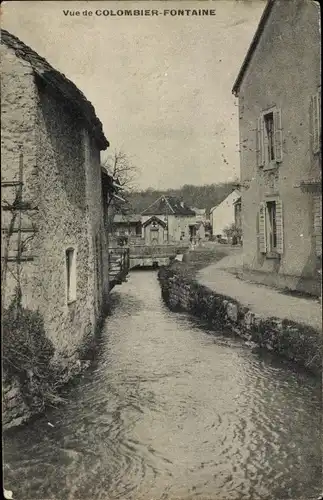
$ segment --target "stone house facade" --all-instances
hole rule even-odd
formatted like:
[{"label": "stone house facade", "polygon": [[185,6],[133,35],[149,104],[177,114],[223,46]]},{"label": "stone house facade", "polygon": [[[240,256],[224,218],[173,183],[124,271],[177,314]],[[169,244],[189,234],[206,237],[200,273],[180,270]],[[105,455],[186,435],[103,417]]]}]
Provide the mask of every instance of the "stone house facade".
[{"label": "stone house facade", "polygon": [[321,120],[320,11],[318,2],[307,0],[270,0],[266,6],[251,44],[233,88],[233,92],[239,100],[240,156],[242,195],[243,258],[245,269],[257,272],[274,285],[316,294],[320,292],[321,246]]},{"label": "stone house facade", "polygon": [[234,204],[240,196],[240,192],[238,190],[234,190],[220,203],[210,209],[210,218],[212,229],[212,235],[215,237],[225,237],[225,230],[232,225],[235,221],[235,211]]},{"label": "stone house facade", "polygon": [[[171,196],[161,196],[151,205],[147,209],[143,211],[141,219],[143,228],[142,233],[142,237],[145,238],[144,226],[147,220],[154,216],[166,224],[166,229],[162,228],[164,243],[174,243],[184,241],[189,241],[192,236],[192,231],[196,224],[196,213],[182,201],[175,197]],[[158,237],[158,241],[160,241],[162,237]]]},{"label": "stone house facade", "polygon": [[154,216],[149,217],[151,218],[145,220],[142,225],[142,230],[144,237],[144,241],[145,245],[163,245],[167,240],[167,223],[158,217]]},{"label": "stone house facade", "polygon": [[43,317],[46,334],[53,343],[58,357],[73,358],[83,338],[93,333],[101,314],[109,289],[107,259],[107,241],[104,229],[104,210],[100,158],[100,151],[106,149],[109,145],[92,105],[71,81],[52,67],[48,62],[10,33],[2,29],[1,36],[1,81],[2,203],[2,227],[9,229],[13,214],[11,208],[21,181],[23,182],[21,195],[23,207],[21,213],[21,231],[13,231],[10,239],[6,230],[3,237],[2,259],[6,264],[6,272],[2,276],[3,306],[7,307],[14,297],[17,281],[14,277],[17,269],[17,252],[22,242],[26,243],[20,256],[21,284],[23,306],[32,310],[38,310]]}]

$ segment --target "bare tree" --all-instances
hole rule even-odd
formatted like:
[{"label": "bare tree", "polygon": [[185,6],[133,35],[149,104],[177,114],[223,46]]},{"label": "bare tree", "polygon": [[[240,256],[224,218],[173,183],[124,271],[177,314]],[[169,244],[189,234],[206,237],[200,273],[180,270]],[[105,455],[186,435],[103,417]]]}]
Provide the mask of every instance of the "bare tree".
[{"label": "bare tree", "polygon": [[113,218],[116,212],[125,216],[133,211],[129,199],[129,194],[137,187],[135,182],[138,176],[138,169],[127,154],[121,150],[115,150],[113,154],[107,157],[105,161],[103,161],[102,165],[113,178],[120,185],[122,189],[116,193],[116,196],[111,197],[108,203],[109,208],[108,213],[108,223],[111,231]]},{"label": "bare tree", "polygon": [[118,180],[119,183],[122,187],[125,192],[131,192],[135,187],[135,181],[138,175],[138,169],[132,162],[128,155],[121,150],[115,150],[114,154],[109,156],[103,163],[103,166],[113,178]]}]

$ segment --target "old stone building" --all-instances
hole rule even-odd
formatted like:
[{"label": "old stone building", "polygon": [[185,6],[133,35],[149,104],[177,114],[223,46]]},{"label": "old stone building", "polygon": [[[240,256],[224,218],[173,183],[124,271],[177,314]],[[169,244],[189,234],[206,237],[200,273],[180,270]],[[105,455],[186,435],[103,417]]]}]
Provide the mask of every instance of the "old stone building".
[{"label": "old stone building", "polygon": [[1,65],[1,138],[3,227],[4,231],[2,257],[4,268],[2,279],[5,308],[10,304],[14,296],[19,272],[24,307],[39,311],[43,319],[46,334],[53,342],[57,355],[72,358],[84,338],[93,332],[96,326],[109,290],[107,260],[107,242],[103,224],[104,219],[103,190],[100,161],[100,151],[106,149],[109,145],[92,105],[75,85],[46,61],[9,32],[2,30],[1,35],[2,60]]},{"label": "old stone building", "polygon": [[[196,224],[196,213],[182,201],[173,196],[162,196],[143,211],[141,219],[143,228],[142,237],[148,240],[167,243],[185,241],[189,241],[193,234]],[[152,231],[151,236],[146,235],[149,227]],[[150,219],[153,224],[146,225]],[[160,229],[160,233],[157,236],[157,229]],[[156,220],[161,220],[162,224]],[[156,219],[152,219],[153,215]]]},{"label": "old stone building", "polygon": [[234,204],[240,196],[240,192],[237,190],[233,190],[222,202],[215,206],[210,209],[210,218],[212,229],[212,236],[221,238],[225,237],[225,230],[229,228],[235,221],[235,209]]},{"label": "old stone building", "polygon": [[256,271],[260,280],[280,286],[316,294],[320,293],[321,241],[321,121],[320,11],[318,3],[311,0],[269,0],[266,6],[258,27],[233,88],[233,92],[239,99],[240,155],[242,196],[243,254],[244,266],[246,270]]}]

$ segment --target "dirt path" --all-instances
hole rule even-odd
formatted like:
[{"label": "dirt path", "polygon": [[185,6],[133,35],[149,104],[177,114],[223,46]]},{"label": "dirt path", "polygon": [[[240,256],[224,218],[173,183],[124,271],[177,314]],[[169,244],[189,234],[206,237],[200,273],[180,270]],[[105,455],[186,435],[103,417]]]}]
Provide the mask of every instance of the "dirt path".
[{"label": "dirt path", "polygon": [[262,317],[275,317],[281,319],[286,319],[313,327],[318,331],[322,331],[321,307],[320,303],[315,299],[302,298],[284,294],[277,290],[263,285],[246,282],[238,278],[229,272],[228,269],[234,269],[240,267],[242,262],[242,255],[237,252],[231,254],[216,262],[198,271],[196,275],[198,282],[221,294],[231,297]]}]

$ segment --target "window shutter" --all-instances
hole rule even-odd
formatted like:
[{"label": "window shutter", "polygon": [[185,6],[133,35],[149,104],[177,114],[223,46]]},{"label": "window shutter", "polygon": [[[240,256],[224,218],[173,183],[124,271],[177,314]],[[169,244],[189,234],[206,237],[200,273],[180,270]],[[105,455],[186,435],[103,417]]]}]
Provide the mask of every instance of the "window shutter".
[{"label": "window shutter", "polygon": [[317,194],[314,198],[314,233],[315,239],[316,255],[318,256],[322,255],[322,196]]},{"label": "window shutter", "polygon": [[320,102],[319,93],[318,93],[311,97],[312,126],[312,138],[313,152],[314,154],[319,152],[320,148]]},{"label": "window shutter", "polygon": [[318,115],[317,122],[317,130],[318,128],[317,135],[317,142],[318,140],[317,149],[318,153],[321,149],[321,89],[320,89],[317,94],[317,117]]},{"label": "window shutter", "polygon": [[277,199],[276,204],[276,220],[277,242],[277,253],[279,254],[283,254],[284,246],[284,237],[283,216],[283,212],[282,201]]},{"label": "window shutter", "polygon": [[257,167],[261,167],[264,166],[264,145],[263,138],[264,140],[263,125],[263,118],[262,116],[258,118],[257,125],[256,145],[257,163]]},{"label": "window shutter", "polygon": [[282,162],[283,155],[282,142],[283,142],[282,135],[282,126],[281,111],[282,110],[278,109],[274,111],[274,124],[275,152],[275,161],[279,163]]},{"label": "window shutter", "polygon": [[259,214],[259,250],[262,254],[267,252],[267,247],[266,226],[266,205],[263,201],[260,205]]}]

